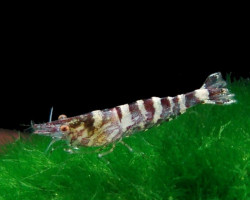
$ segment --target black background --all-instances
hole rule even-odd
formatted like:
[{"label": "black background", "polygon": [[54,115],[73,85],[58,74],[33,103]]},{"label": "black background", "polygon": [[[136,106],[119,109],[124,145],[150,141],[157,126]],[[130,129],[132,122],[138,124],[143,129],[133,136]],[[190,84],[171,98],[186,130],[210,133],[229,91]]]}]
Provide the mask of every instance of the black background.
[{"label": "black background", "polygon": [[196,21],[181,19],[177,22],[169,19],[158,21],[125,19],[116,21],[110,20],[96,19],[95,23],[85,20],[76,22],[63,20],[34,19],[30,16],[25,19],[16,17],[4,25],[2,43],[0,82],[1,86],[0,107],[0,128],[16,129],[20,130],[24,129],[23,125],[29,125],[31,120],[37,123],[48,121],[50,108],[54,107],[53,119],[57,119],[58,115],[63,113],[69,116],[78,115],[98,109],[110,108],[119,105],[154,96],[162,97],[167,96],[173,96],[191,91],[200,88],[208,75],[221,70],[223,77],[230,73],[232,78],[249,77],[249,46],[247,27],[241,25],[230,20],[221,19],[216,25],[207,19]]}]

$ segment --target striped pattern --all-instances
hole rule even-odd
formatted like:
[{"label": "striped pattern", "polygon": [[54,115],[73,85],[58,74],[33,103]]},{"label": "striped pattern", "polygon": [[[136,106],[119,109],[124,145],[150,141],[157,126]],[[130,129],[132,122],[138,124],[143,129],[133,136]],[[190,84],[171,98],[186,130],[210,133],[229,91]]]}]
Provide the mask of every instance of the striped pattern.
[{"label": "striped pattern", "polygon": [[98,146],[115,141],[124,136],[132,133],[136,130],[144,130],[152,126],[152,125],[160,123],[165,120],[171,120],[175,116],[184,113],[186,109],[208,98],[208,94],[206,89],[202,89],[183,95],[179,95],[175,97],[169,97],[163,98],[153,97],[149,99],[143,100],[139,100],[131,104],[127,104],[115,107],[116,108],[103,110],[104,111],[97,110],[85,115],[81,115],[79,119],[72,120],[72,122],[70,125],[71,129],[74,129],[74,132],[69,134],[70,139],[72,144],[80,144],[86,146]]},{"label": "striped pattern", "polygon": [[[122,105],[111,109],[98,110],[82,115],[70,118],[60,118],[59,120],[46,123],[33,125],[36,134],[51,135],[52,134],[58,138],[65,138],[69,140],[72,145],[97,146],[105,145],[131,134],[138,130],[146,130],[150,127],[163,121],[169,121],[174,117],[183,113],[189,108],[199,103],[220,104],[230,104],[234,102],[233,95],[225,88],[226,84],[220,73],[216,73],[209,76],[201,88],[192,92],[172,97],[167,97],[163,98],[153,97],[149,99],[136,101],[135,103]],[[65,131],[61,130],[62,126],[66,127]]]},{"label": "striped pattern", "polygon": [[190,99],[186,99],[186,95],[179,95],[175,97],[171,97],[163,98],[153,97],[149,99],[136,101],[135,103],[122,105],[114,108],[116,114],[119,121],[119,125],[121,129],[121,132],[116,129],[108,136],[109,140],[117,139],[121,137],[125,134],[129,132],[133,132],[133,130],[142,130],[148,128],[153,125],[164,120],[172,120],[169,118],[175,115],[178,115],[185,112],[187,108],[186,104],[188,104]]},{"label": "striped pattern", "polygon": [[195,92],[192,92],[185,94],[185,104],[186,108],[192,107],[193,106],[197,104],[198,102],[199,104],[201,100],[195,96]]}]

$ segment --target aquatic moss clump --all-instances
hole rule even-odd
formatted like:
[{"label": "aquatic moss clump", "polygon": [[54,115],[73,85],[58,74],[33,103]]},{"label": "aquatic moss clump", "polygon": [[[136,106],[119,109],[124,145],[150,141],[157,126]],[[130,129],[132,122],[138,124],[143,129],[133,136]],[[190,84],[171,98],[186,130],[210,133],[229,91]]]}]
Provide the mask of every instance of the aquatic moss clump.
[{"label": "aquatic moss clump", "polygon": [[208,105],[200,105],[190,109],[176,119],[153,128],[145,132],[141,132],[123,140],[134,149],[131,153],[124,145],[118,144],[113,152],[102,158],[98,158],[95,148],[82,148],[75,153],[69,153],[65,150],[64,141],[54,144],[55,151],[51,152],[44,152],[50,142],[50,138],[32,135],[31,140],[19,140],[12,144],[5,147],[0,156],[0,199],[6,200],[11,199],[51,199],[55,200],[68,199],[98,199],[102,200],[109,199],[116,199],[169,200],[195,199],[226,200],[250,200],[250,180],[249,176],[250,168],[250,80],[239,80],[232,83],[228,80],[231,91],[236,94],[237,103],[228,106]]}]

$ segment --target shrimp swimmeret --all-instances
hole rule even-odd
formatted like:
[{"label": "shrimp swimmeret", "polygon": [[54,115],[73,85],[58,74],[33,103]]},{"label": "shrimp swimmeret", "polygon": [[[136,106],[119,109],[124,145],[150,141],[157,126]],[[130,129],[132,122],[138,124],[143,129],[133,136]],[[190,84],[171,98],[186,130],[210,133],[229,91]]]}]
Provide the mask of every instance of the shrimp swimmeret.
[{"label": "shrimp swimmeret", "polygon": [[89,113],[73,117],[68,118],[64,115],[61,115],[58,120],[40,124],[34,124],[33,127],[35,134],[50,136],[56,139],[67,139],[72,146],[76,146],[80,145],[85,146],[104,146],[110,143],[114,143],[116,141],[120,141],[124,136],[128,136],[139,131],[145,130],[164,121],[168,121],[177,116],[185,112],[189,108],[201,103],[206,104],[218,104],[222,105],[234,103],[235,101],[233,98],[234,94],[230,93],[226,87],[226,83],[223,79],[220,73],[214,73],[209,76],[201,88],[185,94],[178,95],[174,97],[166,97],[162,98],[154,97],[144,100],[139,100],[131,104],[127,104],[115,107],[111,109],[99,110],[93,111]]}]

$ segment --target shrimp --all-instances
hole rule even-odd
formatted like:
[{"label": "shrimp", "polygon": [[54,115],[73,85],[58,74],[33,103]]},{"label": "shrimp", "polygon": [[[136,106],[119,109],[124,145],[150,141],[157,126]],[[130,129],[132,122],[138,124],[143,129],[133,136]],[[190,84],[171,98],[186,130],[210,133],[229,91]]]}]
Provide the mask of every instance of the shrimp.
[{"label": "shrimp", "polygon": [[185,94],[178,95],[174,97],[163,97],[165,98],[154,97],[143,100],[139,100],[133,103],[118,106],[110,109],[96,110],[86,114],[72,117],[66,117],[66,115],[60,115],[57,121],[51,121],[52,110],[50,117],[50,121],[46,123],[33,125],[35,135],[36,134],[50,136],[54,138],[68,140],[72,146],[85,146],[89,147],[96,146],[105,146],[120,140],[124,137],[139,131],[146,130],[155,125],[157,125],[165,121],[169,121],[173,118],[185,112],[189,108],[201,103],[206,104],[221,104],[219,105],[231,104],[235,102],[233,98],[234,94],[230,93],[226,87],[226,83],[223,79],[220,72],[210,75],[202,86],[201,88]]}]

